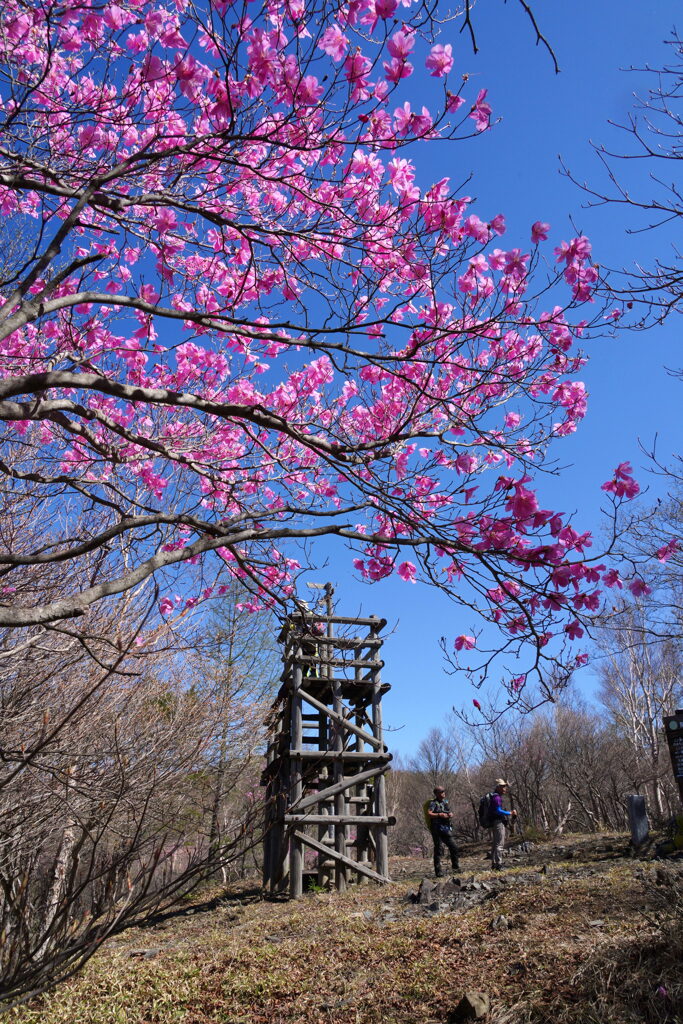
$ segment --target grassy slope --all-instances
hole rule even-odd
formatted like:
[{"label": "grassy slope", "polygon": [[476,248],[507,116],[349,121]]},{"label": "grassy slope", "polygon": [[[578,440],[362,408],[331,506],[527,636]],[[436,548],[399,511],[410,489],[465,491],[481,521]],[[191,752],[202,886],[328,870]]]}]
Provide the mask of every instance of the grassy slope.
[{"label": "grassy slope", "polygon": [[[398,881],[390,887],[355,887],[343,895],[314,893],[295,903],[263,902],[255,894],[229,893],[209,910],[198,905],[143,929],[134,929],[112,940],[79,976],[36,1005],[13,1011],[8,1018],[15,1024],[273,1024],[442,1024],[467,988],[487,991],[493,1000],[489,1024],[683,1024],[683,873],[674,870],[663,880],[656,867],[623,857],[624,837],[612,843],[585,836],[571,839],[573,859],[562,862],[567,851],[545,847],[531,856],[531,863],[508,870],[510,881],[504,893],[468,910],[448,910],[432,916],[411,912],[408,897],[430,865],[423,861],[394,861],[392,868]],[[482,880],[493,878],[479,852],[464,859],[465,873]],[[492,921],[504,913],[510,928],[493,930]]]}]

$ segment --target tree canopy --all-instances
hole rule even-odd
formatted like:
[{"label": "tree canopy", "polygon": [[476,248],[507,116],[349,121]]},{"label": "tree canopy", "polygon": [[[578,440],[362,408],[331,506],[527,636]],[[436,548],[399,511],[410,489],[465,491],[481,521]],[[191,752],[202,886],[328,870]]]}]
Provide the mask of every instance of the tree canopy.
[{"label": "tree canopy", "polygon": [[[420,188],[416,168],[421,150],[486,131],[492,115],[485,90],[451,80],[452,45],[437,40],[436,3],[391,0],[261,2],[124,0],[103,4],[8,0],[0,15],[0,207],[8,240],[0,287],[0,418],[7,424],[0,450],[3,507],[33,529],[14,529],[1,556],[0,626],[36,627],[83,614],[98,600],[158,579],[162,616],[216,594],[235,576],[250,588],[252,607],[291,596],[299,567],[287,542],[334,535],[354,548],[356,571],[370,582],[391,575],[430,581],[498,627],[506,655],[530,654],[506,684],[512,696],[524,691],[532,673],[546,681],[618,575],[590,552],[591,537],[538,501],[532,479],[544,466],[549,442],[573,432],[587,409],[579,341],[605,313],[590,301],[599,276],[585,236],[548,242],[548,225],[534,222],[528,249],[504,245],[505,219],[498,211],[483,211],[447,178]],[[626,463],[605,486],[617,504],[638,492]],[[52,594],[44,578],[72,566],[71,586]],[[176,595],[168,571],[179,564],[196,566]],[[462,634],[453,645],[474,663],[478,636]],[[494,652],[480,651],[475,675],[486,678]],[[430,87],[430,106],[416,102],[412,83],[421,76],[420,96]]]}]

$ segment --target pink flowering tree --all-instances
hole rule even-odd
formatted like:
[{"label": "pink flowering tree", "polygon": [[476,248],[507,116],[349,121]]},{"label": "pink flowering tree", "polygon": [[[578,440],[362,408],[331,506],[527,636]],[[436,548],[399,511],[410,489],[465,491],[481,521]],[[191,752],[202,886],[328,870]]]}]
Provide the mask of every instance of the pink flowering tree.
[{"label": "pink flowering tree", "polygon": [[[549,225],[536,221],[527,248],[505,244],[505,217],[454,191],[448,178],[420,185],[420,150],[487,130],[492,116],[485,89],[472,91],[455,64],[454,38],[435,38],[431,4],[409,0],[268,0],[243,6],[224,0],[77,2],[6,0],[0,13],[0,211],[12,240],[0,284],[0,418],[6,425],[0,454],[3,500],[34,508],[40,544],[18,534],[0,555],[0,626],[33,628],[83,615],[98,601],[157,580],[162,617],[218,593],[231,576],[249,586],[254,606],[291,597],[298,567],[289,544],[334,535],[351,547],[356,571],[369,582],[397,573],[407,584],[426,579],[498,627],[501,651],[521,664],[506,684],[510,695],[546,678],[597,607],[607,568],[590,555],[591,538],[539,502],[533,485],[552,440],[574,432],[587,407],[577,340],[591,328],[591,294],[598,277],[587,238],[548,241]],[[482,681],[493,663],[475,627],[449,647]],[[64,563],[74,566],[71,589],[54,592],[44,582],[51,565],[62,576]],[[636,486],[623,465],[612,482],[614,501],[623,501]]]}]

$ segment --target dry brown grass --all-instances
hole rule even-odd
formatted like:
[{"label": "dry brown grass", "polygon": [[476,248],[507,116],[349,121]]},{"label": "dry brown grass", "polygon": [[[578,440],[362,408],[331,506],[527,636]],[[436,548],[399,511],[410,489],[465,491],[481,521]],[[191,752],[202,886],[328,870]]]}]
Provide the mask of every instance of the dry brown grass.
[{"label": "dry brown grass", "polygon": [[[527,866],[510,870],[521,879],[496,898],[471,909],[428,916],[406,913],[408,894],[429,866],[427,862],[398,861],[392,866],[398,881],[388,888],[357,887],[344,894],[313,893],[295,904],[265,902],[252,895],[229,894],[219,905],[122,934],[101,951],[80,976],[34,1006],[10,1013],[13,1024],[274,1024],[442,1024],[467,988],[487,991],[492,996],[491,1024],[683,1024],[683,872],[672,870],[668,883],[657,877],[655,865],[643,865],[623,857],[605,850],[605,842],[583,837],[572,861],[553,863],[546,874]],[[482,879],[491,879],[479,853],[465,860],[465,869]],[[512,927],[501,931],[491,930],[492,919],[503,913]]]}]

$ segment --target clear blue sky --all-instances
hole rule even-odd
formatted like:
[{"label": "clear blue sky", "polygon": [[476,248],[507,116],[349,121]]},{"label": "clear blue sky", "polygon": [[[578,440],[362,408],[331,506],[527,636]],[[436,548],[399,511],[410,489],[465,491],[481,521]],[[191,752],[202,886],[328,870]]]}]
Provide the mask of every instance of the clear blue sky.
[{"label": "clear blue sky", "polygon": [[[538,46],[523,11],[511,0],[505,5],[488,0],[474,7],[480,52],[475,58],[465,36],[447,26],[444,41],[453,42],[457,73],[470,73],[475,88],[487,88],[494,114],[504,119],[494,130],[468,144],[426,148],[413,154],[423,182],[449,175],[454,182],[474,174],[467,191],[478,198],[476,212],[485,219],[504,212],[507,222],[506,247],[529,246],[530,225],[537,219],[551,222],[553,243],[573,232],[570,220],[592,239],[595,260],[606,265],[622,265],[635,257],[645,262],[672,242],[667,234],[628,237],[623,212],[618,208],[582,210],[585,196],[559,172],[559,154],[579,179],[599,180],[600,168],[588,139],[613,144],[616,136],[607,121],[623,121],[631,108],[633,91],[644,91],[647,77],[619,70],[630,66],[659,65],[666,59],[664,39],[669,36],[681,3],[665,0],[644,5],[636,0],[538,0],[534,5],[540,25],[554,46],[562,71],[555,76],[550,56]],[[656,433],[661,456],[683,449],[679,420],[683,385],[668,377],[665,368],[683,365],[678,339],[681,324],[673,322],[648,334],[624,332],[616,339],[603,338],[587,345],[591,360],[583,375],[590,392],[589,412],[576,435],[560,442],[554,452],[564,469],[559,476],[539,482],[541,501],[562,511],[576,511],[577,525],[598,532],[600,527],[601,485],[619,462],[630,459],[651,496],[661,492],[661,483],[648,475],[639,442],[650,447]],[[388,738],[392,750],[411,755],[431,726],[440,725],[452,706],[470,705],[473,694],[465,681],[445,675],[437,639],[469,631],[466,615],[435,590],[393,579],[368,587],[353,579],[350,557],[330,547],[330,565],[309,578],[335,582],[339,612],[377,614],[388,619],[395,630],[385,646],[385,679],[394,687],[385,699],[385,720],[396,732]],[[590,675],[581,683],[590,694]]]}]

